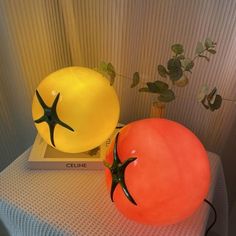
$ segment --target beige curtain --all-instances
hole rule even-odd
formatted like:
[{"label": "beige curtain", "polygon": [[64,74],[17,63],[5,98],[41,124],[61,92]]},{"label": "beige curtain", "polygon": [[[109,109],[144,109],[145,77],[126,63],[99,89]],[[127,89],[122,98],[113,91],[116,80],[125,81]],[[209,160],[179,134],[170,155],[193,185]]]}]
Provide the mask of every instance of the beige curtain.
[{"label": "beige curtain", "polygon": [[[134,71],[139,71],[143,82],[150,80],[160,79],[157,74],[157,65],[166,62],[171,53],[170,48],[171,44],[178,42],[184,44],[188,55],[193,57],[197,42],[211,36],[217,43],[217,53],[208,63],[203,60],[198,60],[190,78],[190,84],[185,88],[174,89],[178,98],[167,107],[167,118],[178,121],[193,130],[209,150],[219,153],[223,150],[236,116],[236,105],[229,101],[224,101],[221,109],[212,113],[204,109],[196,100],[196,94],[201,85],[205,83],[212,87],[216,86],[224,98],[236,100],[236,74],[235,60],[236,50],[236,0],[200,0],[196,1],[182,0],[60,0],[1,0],[0,5],[0,107],[0,153],[1,169],[5,166],[24,150],[31,145],[35,136],[35,131],[31,116],[31,101],[35,90],[40,81],[48,74],[60,68],[72,65],[95,67],[102,61],[112,62],[118,72],[131,77]],[[118,77],[114,85],[119,96],[121,104],[121,112],[120,121],[125,123],[138,119],[148,117],[151,103],[155,100],[155,96],[147,94],[141,94],[135,89],[130,89],[130,81]]]}]

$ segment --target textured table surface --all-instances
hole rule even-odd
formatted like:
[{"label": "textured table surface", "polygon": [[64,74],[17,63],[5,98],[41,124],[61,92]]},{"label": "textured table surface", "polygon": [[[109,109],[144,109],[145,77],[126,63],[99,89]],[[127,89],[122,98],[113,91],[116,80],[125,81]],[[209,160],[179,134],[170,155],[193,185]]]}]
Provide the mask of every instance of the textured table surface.
[{"label": "textured table surface", "polygon": [[[156,235],[193,236],[204,235],[208,219],[210,211],[209,206],[205,203],[189,218],[182,222],[174,225],[163,227],[157,227],[144,225],[128,220],[120,214],[110,200],[105,184],[105,176],[103,171],[87,171],[65,170],[50,171],[42,170],[29,170],[27,166],[27,160],[29,153],[29,149],[0,173],[0,218],[8,229],[11,235],[33,236],[62,235],[114,235],[116,236],[121,235],[125,236],[134,235]],[[211,167],[211,187],[207,199],[214,202],[218,215],[217,224],[212,229],[220,235],[227,235],[227,198],[223,171],[219,156],[212,153],[208,153]]]}]

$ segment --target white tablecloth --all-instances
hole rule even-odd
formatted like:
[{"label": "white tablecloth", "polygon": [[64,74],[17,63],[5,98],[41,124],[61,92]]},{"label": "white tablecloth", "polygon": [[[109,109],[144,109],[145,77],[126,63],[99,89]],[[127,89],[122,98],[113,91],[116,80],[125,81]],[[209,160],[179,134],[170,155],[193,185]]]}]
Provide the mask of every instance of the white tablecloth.
[{"label": "white tablecloth", "polygon": [[[105,185],[105,176],[103,171],[89,171],[67,170],[54,171],[38,170],[29,170],[27,166],[27,160],[29,153],[29,149],[0,173],[0,218],[3,222],[11,235],[23,236],[72,235],[94,235],[98,236],[102,235],[143,236],[160,235],[167,236],[195,236],[204,235],[208,219],[210,224],[212,220],[208,213],[212,211],[206,203],[203,203],[199,209],[188,219],[180,223],[165,227],[158,227],[142,225],[127,219],[118,212],[111,201]],[[227,236],[228,210],[227,197],[223,171],[219,156],[209,152],[209,158],[211,166],[212,181],[210,191],[207,199],[213,202],[216,208],[218,216],[217,223],[212,230],[216,232],[221,236]]]}]

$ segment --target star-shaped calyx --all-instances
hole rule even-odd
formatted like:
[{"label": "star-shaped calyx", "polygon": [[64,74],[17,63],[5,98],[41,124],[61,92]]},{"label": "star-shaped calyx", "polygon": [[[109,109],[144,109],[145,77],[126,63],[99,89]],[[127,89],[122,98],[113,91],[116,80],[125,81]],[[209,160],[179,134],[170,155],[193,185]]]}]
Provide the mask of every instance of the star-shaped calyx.
[{"label": "star-shaped calyx", "polygon": [[137,205],[137,204],[129,192],[125,183],[125,179],[124,176],[126,167],[132,162],[136,160],[138,158],[134,157],[131,157],[126,160],[122,163],[121,162],[119,158],[117,145],[118,147],[118,142],[119,132],[116,136],[115,141],[113,152],[113,161],[112,165],[104,161],[104,165],[110,170],[112,177],[112,183],[110,192],[110,196],[113,203],[113,195],[117,185],[120,184],[125,195],[129,200],[129,201],[135,205]]},{"label": "star-shaped calyx", "polygon": [[48,124],[50,133],[50,139],[53,146],[55,147],[54,138],[54,134],[55,126],[58,124],[72,131],[74,131],[71,127],[59,119],[58,115],[56,110],[58,101],[59,101],[60,93],[58,93],[51,107],[47,106],[40,95],[38,91],[36,89],[36,95],[38,100],[44,111],[44,112],[43,116],[36,120],[33,121],[38,124],[42,122],[46,122]]}]

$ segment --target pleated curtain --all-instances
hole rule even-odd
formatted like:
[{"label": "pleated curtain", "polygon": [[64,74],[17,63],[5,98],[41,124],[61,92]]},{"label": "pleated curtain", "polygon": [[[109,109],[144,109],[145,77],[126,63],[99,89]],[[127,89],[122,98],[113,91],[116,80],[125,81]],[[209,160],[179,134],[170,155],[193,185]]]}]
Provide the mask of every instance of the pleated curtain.
[{"label": "pleated curtain", "polygon": [[[208,62],[203,59],[196,60],[193,72],[189,77],[190,83],[184,88],[175,88],[176,100],[167,105],[167,118],[180,122],[193,131],[200,139],[207,149],[218,153],[222,151],[229,136],[236,116],[236,104],[230,100],[236,100],[236,10],[236,0],[17,0],[0,0],[0,135],[0,165],[2,169],[33,143],[36,134],[31,115],[31,103],[36,87],[45,76],[58,69],[69,66],[84,66],[92,68],[97,67],[101,61],[111,62],[118,73],[131,77],[136,70],[140,73],[142,84],[146,82],[161,79],[157,72],[157,64],[165,64],[171,56],[170,46],[175,43],[182,43],[185,48],[186,55],[193,58],[197,42],[209,37],[217,42],[216,53]],[[148,117],[150,112],[150,106],[157,96],[145,93],[139,93],[137,88],[130,89],[131,81],[121,77],[117,77],[114,86],[120,99],[121,109],[120,122],[125,123]],[[217,87],[219,92],[225,99],[220,110],[213,112],[206,110],[196,100],[198,91],[204,83],[211,88]]]}]

